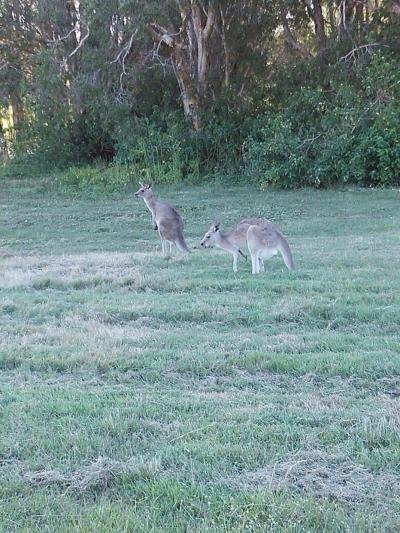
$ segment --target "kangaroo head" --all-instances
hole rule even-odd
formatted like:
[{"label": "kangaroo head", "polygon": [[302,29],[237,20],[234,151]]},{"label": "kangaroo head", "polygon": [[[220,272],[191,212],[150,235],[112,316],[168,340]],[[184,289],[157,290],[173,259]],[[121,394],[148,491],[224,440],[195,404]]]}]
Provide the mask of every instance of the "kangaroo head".
[{"label": "kangaroo head", "polygon": [[136,197],[149,198],[152,196],[152,186],[149,182],[149,184],[142,184],[140,181],[139,183],[140,187],[138,191],[134,193]]},{"label": "kangaroo head", "polygon": [[215,243],[215,241],[218,234],[219,236],[220,223],[216,221],[214,221],[211,225],[209,229],[205,234],[203,238],[200,243],[202,247],[212,247]]}]

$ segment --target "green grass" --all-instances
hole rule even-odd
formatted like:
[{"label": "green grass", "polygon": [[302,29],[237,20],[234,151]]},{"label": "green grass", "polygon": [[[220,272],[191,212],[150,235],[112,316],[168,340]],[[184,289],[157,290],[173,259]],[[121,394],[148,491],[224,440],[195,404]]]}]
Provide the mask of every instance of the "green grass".
[{"label": "green grass", "polygon": [[0,530],[9,532],[208,531],[338,532],[398,531],[400,527],[400,399],[393,394],[400,391],[400,232],[399,190],[260,192],[248,188],[196,187],[190,189],[160,188],[156,191],[182,210],[188,243],[195,246],[216,216],[226,228],[241,217],[265,215],[279,225],[291,244],[297,269],[290,273],[278,257],[268,262],[266,274],[252,278],[249,264],[241,260],[239,274],[231,272],[231,257],[218,250],[195,249],[189,256],[164,258],[144,204],[130,193],[81,198],[45,192],[41,181],[2,181],[0,193]]}]

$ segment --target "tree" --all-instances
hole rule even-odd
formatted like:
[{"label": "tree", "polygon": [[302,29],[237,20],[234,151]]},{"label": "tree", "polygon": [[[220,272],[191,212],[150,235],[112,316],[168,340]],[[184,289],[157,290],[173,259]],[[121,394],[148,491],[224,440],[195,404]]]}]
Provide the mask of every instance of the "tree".
[{"label": "tree", "polygon": [[127,133],[132,123],[143,118],[166,128],[186,117],[187,128],[194,134],[200,148],[207,130],[231,122],[229,131],[243,130],[244,119],[258,114],[261,109],[284,107],[286,95],[295,93],[301,86],[314,83],[323,91],[330,90],[329,68],[339,62],[350,71],[362,57],[366,62],[373,52],[382,48],[398,50],[400,0],[378,0],[374,3],[349,0],[111,0],[0,0],[0,106],[13,110],[14,130],[27,140],[24,150],[34,153],[52,153],[55,158],[60,156],[60,145],[53,140],[62,138],[66,150],[64,160],[90,161],[97,157],[112,158],[121,144],[122,129]]},{"label": "tree", "polygon": [[247,79],[252,72],[257,59],[263,61],[262,57],[265,50],[264,41],[267,32],[271,35],[276,26],[278,18],[274,10],[275,2],[264,2],[256,0],[246,1],[225,1],[211,0],[204,2],[197,0],[176,0],[175,5],[178,17],[173,14],[163,25],[158,22],[149,23],[148,28],[159,53],[170,60],[179,86],[185,115],[195,133],[201,129],[201,114],[209,100],[215,100],[221,93],[230,89],[234,77],[237,83],[237,94],[242,95]]}]

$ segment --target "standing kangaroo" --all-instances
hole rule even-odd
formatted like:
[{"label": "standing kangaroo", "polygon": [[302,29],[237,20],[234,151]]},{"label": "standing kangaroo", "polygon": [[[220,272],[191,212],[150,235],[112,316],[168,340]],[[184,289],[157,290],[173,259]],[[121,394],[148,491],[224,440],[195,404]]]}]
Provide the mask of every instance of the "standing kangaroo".
[{"label": "standing kangaroo", "polygon": [[[229,232],[222,234],[220,230],[220,226],[219,222],[213,222],[201,241],[201,246],[208,247],[216,246],[232,254],[233,258],[233,271],[238,272],[237,262],[239,254],[243,256],[247,261],[247,257],[243,252],[243,250],[247,250],[247,230],[252,225],[264,225],[267,223],[274,227],[275,227],[271,222],[264,218],[251,218],[240,220]],[[260,261],[260,269],[263,269],[263,263],[261,258]]]},{"label": "standing kangaroo", "polygon": [[169,250],[171,252],[173,243],[181,252],[190,252],[183,236],[183,222],[181,217],[177,211],[172,206],[165,202],[157,199],[153,196],[151,184],[143,184],[139,182],[141,187],[134,196],[143,198],[144,202],[151,213],[153,228],[158,231],[161,241],[162,249],[163,253],[167,254],[167,242],[170,245]]},{"label": "standing kangaroo", "polygon": [[252,274],[259,274],[262,269],[260,267],[261,261],[268,259],[275,255],[279,252],[282,256],[286,266],[290,270],[294,270],[294,264],[290,248],[285,238],[272,223],[267,222],[263,225],[250,225],[247,230],[247,243],[248,249],[251,255],[252,263]]}]

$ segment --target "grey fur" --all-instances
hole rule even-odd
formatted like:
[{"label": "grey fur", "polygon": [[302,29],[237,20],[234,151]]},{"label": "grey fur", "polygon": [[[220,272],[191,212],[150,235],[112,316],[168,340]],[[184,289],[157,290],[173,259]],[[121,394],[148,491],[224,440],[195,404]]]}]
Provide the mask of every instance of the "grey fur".
[{"label": "grey fur", "polygon": [[156,199],[152,193],[152,188],[150,184],[144,185],[142,183],[140,188],[135,194],[136,197],[142,197],[151,214],[153,228],[159,231],[163,253],[167,253],[167,246],[169,242],[169,250],[171,251],[173,243],[181,252],[190,252],[183,235],[183,222],[181,217],[174,207],[163,201]]},{"label": "grey fur", "polygon": [[[241,220],[229,231],[223,234],[220,230],[220,226],[219,222],[213,222],[201,241],[202,246],[207,247],[216,246],[232,254],[233,258],[233,271],[238,272],[237,262],[239,254],[245,256],[244,251],[247,251],[247,230],[252,225],[262,225],[269,224],[274,227],[275,227],[271,222],[264,218],[246,218]],[[263,268],[262,260],[259,268]]]},{"label": "grey fur", "polygon": [[279,252],[282,256],[286,266],[290,270],[294,270],[294,264],[290,248],[285,238],[272,223],[267,223],[261,226],[257,225],[250,225],[247,231],[247,243],[249,251],[251,255],[252,263],[252,274],[256,274],[260,273],[260,261],[266,260],[275,255]]}]

